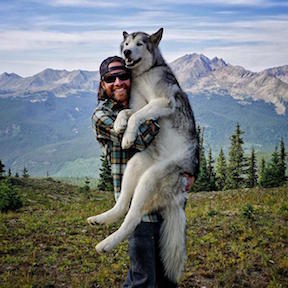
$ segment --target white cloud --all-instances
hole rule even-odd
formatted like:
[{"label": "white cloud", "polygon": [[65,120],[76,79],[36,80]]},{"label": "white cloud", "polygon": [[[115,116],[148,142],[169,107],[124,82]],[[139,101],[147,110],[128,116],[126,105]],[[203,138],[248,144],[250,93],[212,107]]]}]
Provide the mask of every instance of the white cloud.
[{"label": "white cloud", "polygon": [[98,1],[88,0],[50,0],[52,1],[48,1],[46,4],[54,6],[63,6],[82,7],[86,7],[101,8],[105,8],[118,7],[122,5],[122,3],[118,1],[102,1],[96,0]]},{"label": "white cloud", "polygon": [[[25,21],[32,25],[26,25],[31,29],[11,29],[7,26],[0,28],[0,53],[1,71],[16,72],[23,74],[34,74],[48,67],[60,69],[80,69],[95,70],[103,58],[113,54],[119,54],[119,44],[122,39],[122,30],[133,32],[139,30],[150,33],[155,32],[159,27],[164,27],[164,33],[161,48],[165,53],[164,57],[169,62],[187,53],[197,52],[206,54],[211,57],[221,57],[233,64],[241,65],[254,71],[271,66],[287,64],[288,42],[288,18],[286,14],[275,16],[259,16],[244,20],[235,20],[229,15],[237,10],[227,9],[225,17],[216,13],[212,15],[201,16],[184,14],[179,12],[160,10],[146,10],[127,15],[104,14],[99,18],[86,18],[73,21],[58,14],[40,14]],[[108,1],[53,0],[48,3],[55,5],[97,5],[116,5],[120,4],[124,6],[131,1],[120,2]],[[271,5],[273,1],[263,0],[250,1],[254,5],[262,4]],[[198,0],[188,2],[214,3],[219,4],[220,0]],[[231,1],[227,0],[220,2],[227,4],[232,2],[244,5],[248,0]],[[156,1],[150,8],[172,2],[172,1]],[[36,54],[27,58],[26,53],[32,54],[31,50]],[[182,4],[186,0],[180,0]]]},{"label": "white cloud", "polygon": [[[151,10],[159,8],[168,8],[167,5],[191,5],[189,6],[198,5],[216,5],[236,7],[239,6],[245,6],[252,7],[250,6],[262,7],[287,6],[288,4],[282,1],[268,0],[178,0],[176,3],[175,0],[147,0],[144,2],[128,0],[121,1],[113,0],[108,1],[98,0],[97,1],[93,0],[49,0],[46,4],[54,6],[87,7],[103,8],[120,7],[130,7],[137,8],[145,10]],[[41,2],[38,0],[33,0],[36,2]]]},{"label": "white cloud", "polygon": [[25,31],[27,30],[12,30],[8,31],[0,31],[0,38],[1,40],[0,51],[35,50],[39,49],[39,50],[51,48],[62,48],[66,46],[72,45],[99,44],[104,44],[114,43],[118,40],[119,44],[122,37],[121,33],[118,31],[98,31],[73,33],[55,32],[35,30]]},{"label": "white cloud", "polygon": [[267,68],[275,67],[284,65],[288,65],[287,54],[287,45],[270,44],[265,45],[261,45],[260,47],[254,46],[242,46],[210,47],[205,49],[200,52],[209,57],[217,57],[222,58],[227,62],[233,65],[238,65],[255,72],[261,71]]}]

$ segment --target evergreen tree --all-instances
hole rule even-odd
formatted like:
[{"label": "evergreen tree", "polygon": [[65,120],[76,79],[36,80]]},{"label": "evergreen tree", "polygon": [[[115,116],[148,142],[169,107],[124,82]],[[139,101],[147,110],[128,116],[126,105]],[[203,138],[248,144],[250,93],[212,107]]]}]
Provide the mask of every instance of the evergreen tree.
[{"label": "evergreen tree", "polygon": [[250,189],[251,188],[255,187],[257,184],[257,168],[255,152],[254,148],[253,146],[250,157],[249,158],[248,174],[247,185]]},{"label": "evergreen tree", "polygon": [[216,167],[216,186],[219,191],[223,190],[225,185],[226,179],[226,170],[227,168],[225,156],[223,151],[222,146],[217,160]]},{"label": "evergreen tree", "polygon": [[111,173],[111,168],[109,162],[104,154],[102,154],[100,158],[102,164],[101,165],[100,172],[99,174],[100,178],[98,183],[97,188],[102,191],[113,191],[113,181]]},{"label": "evergreen tree", "polygon": [[208,172],[207,167],[207,163],[204,151],[204,149],[202,149],[202,154],[200,158],[200,167],[197,180],[193,186],[192,187],[192,191],[196,191],[194,192],[201,191],[210,191],[210,184]]},{"label": "evergreen tree", "polygon": [[3,179],[5,176],[5,167],[4,163],[2,163],[1,159],[0,161],[0,179]]},{"label": "evergreen tree", "polygon": [[281,184],[280,177],[280,164],[279,166],[280,161],[280,157],[277,146],[275,146],[275,149],[272,155],[271,161],[268,163],[267,167],[265,167],[264,171],[260,184],[263,187],[277,187]]},{"label": "evergreen tree", "polygon": [[212,156],[212,150],[210,146],[208,154],[207,171],[209,181],[210,185],[209,190],[216,190],[215,175],[214,164],[215,162]]},{"label": "evergreen tree", "polygon": [[0,182],[0,211],[2,212],[6,212],[9,210],[14,210],[18,209],[22,207],[22,200],[20,196],[19,191],[13,186],[9,180],[10,179],[7,179]]},{"label": "evergreen tree", "polygon": [[258,183],[261,187],[262,186],[263,180],[265,177],[264,175],[266,167],[266,163],[264,158],[261,159],[261,160],[258,179]]},{"label": "evergreen tree", "polygon": [[22,174],[23,179],[24,178],[28,178],[30,176],[26,167],[24,166]]},{"label": "evergreen tree", "polygon": [[244,151],[242,147],[244,143],[242,135],[244,133],[240,128],[239,122],[238,124],[237,122],[235,133],[230,137],[229,160],[228,159],[227,176],[226,181],[225,188],[230,189],[236,189],[244,186],[245,181],[244,180],[246,172],[246,160],[244,156]]},{"label": "evergreen tree", "polygon": [[286,180],[286,156],[285,144],[283,138],[281,138],[280,145],[280,155],[279,168],[280,184],[283,184]]},{"label": "evergreen tree", "polygon": [[17,178],[19,177],[19,173],[17,171],[15,174],[16,179]]},{"label": "evergreen tree", "polygon": [[86,193],[88,193],[90,190],[90,181],[88,177],[85,177],[85,184],[84,188]]},{"label": "evergreen tree", "polygon": [[200,125],[199,124],[197,127],[197,136],[199,140],[199,160],[201,161],[202,152],[204,148],[203,145],[204,147],[204,127],[202,132],[201,129]]},{"label": "evergreen tree", "polygon": [[200,166],[199,170],[198,177],[195,183],[192,187],[192,191],[196,192],[199,191],[210,191],[210,184],[207,166],[207,163],[205,155],[204,142],[204,128],[202,132],[199,125],[197,131],[198,136],[200,140],[199,143],[199,154]]},{"label": "evergreen tree", "polygon": [[12,175],[11,169],[9,167],[8,172],[8,177],[11,177]]}]

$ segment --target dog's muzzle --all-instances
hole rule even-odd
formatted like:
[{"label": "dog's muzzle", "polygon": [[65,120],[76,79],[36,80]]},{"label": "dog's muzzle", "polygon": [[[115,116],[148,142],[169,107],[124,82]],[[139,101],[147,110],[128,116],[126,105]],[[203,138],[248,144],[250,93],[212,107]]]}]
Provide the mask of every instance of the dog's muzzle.
[{"label": "dog's muzzle", "polygon": [[133,67],[134,66],[139,63],[142,59],[143,58],[140,58],[136,60],[131,59],[127,58],[125,60],[126,67],[129,68]]}]

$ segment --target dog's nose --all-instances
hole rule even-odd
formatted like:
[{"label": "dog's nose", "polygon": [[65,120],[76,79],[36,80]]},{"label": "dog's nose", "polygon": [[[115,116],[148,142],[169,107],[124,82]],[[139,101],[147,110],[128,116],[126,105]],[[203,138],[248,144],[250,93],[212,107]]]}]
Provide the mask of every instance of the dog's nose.
[{"label": "dog's nose", "polygon": [[123,51],[125,52],[124,53],[125,57],[129,57],[131,54],[131,50],[127,49]]}]

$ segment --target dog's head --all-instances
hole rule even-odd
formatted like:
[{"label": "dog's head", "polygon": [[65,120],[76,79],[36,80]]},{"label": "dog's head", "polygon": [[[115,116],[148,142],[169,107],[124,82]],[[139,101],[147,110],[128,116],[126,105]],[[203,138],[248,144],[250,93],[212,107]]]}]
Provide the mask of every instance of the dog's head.
[{"label": "dog's head", "polygon": [[163,31],[163,27],[156,32],[155,34],[149,35],[143,32],[136,32],[129,34],[125,31],[123,33],[124,38],[121,44],[121,52],[122,56],[125,60],[126,67],[132,69],[141,66],[149,67],[153,65],[156,54],[155,51],[158,50],[158,46],[162,37]]}]

